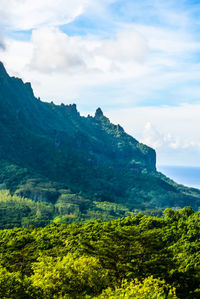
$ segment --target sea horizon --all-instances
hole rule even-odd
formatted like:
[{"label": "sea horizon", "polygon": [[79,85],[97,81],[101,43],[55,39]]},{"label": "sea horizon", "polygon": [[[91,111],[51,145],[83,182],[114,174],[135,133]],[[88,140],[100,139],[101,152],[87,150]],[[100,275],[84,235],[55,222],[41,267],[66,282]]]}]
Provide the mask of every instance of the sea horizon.
[{"label": "sea horizon", "polygon": [[173,180],[177,183],[190,187],[196,188],[200,189],[200,166],[183,166],[165,165],[158,165],[157,168],[158,171],[161,172],[168,177]]}]

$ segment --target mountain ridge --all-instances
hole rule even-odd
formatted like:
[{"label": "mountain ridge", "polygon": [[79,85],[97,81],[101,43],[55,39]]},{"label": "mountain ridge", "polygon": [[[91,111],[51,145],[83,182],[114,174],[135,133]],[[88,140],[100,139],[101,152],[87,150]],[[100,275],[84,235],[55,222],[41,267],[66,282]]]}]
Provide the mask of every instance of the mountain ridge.
[{"label": "mountain ridge", "polygon": [[[109,202],[123,205],[131,211],[135,209],[150,209],[172,207],[182,207],[189,204],[196,210],[200,204],[200,191],[181,186],[167,178],[156,170],[156,152],[151,148],[139,142],[134,138],[126,133],[120,125],[114,125],[103,113],[100,107],[96,109],[95,116],[82,117],[78,111],[75,104],[67,105],[42,102],[39,98],[35,97],[30,83],[24,83],[21,79],[9,76],[1,62],[0,65],[0,184],[13,192],[18,192],[21,196],[30,197],[33,201],[36,197],[33,185],[26,183],[32,179],[39,179],[52,182],[58,186],[57,191],[58,197],[62,195],[58,190],[64,188],[87,199],[91,202]],[[16,170],[20,175],[20,180],[15,174]],[[26,190],[28,185],[30,190]],[[12,167],[15,171],[11,171]]]}]

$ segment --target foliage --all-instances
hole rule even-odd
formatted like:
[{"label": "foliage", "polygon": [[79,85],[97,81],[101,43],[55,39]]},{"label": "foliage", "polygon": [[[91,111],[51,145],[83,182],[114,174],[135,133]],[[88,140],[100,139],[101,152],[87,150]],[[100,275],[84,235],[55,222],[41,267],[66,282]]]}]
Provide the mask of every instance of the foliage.
[{"label": "foliage", "polygon": [[[92,203],[84,198],[75,194],[70,193],[70,191],[66,189],[59,189],[59,191],[52,190],[52,194],[49,190],[45,189],[43,184],[32,190],[23,188],[17,190],[13,195],[7,190],[0,190],[0,229],[19,227],[28,227],[32,225],[37,226],[44,226],[52,222],[57,223],[69,223],[81,221],[85,222],[91,219],[101,219],[105,221],[109,219],[130,215],[129,210],[122,205],[106,202],[96,202]],[[30,191],[34,200],[17,195],[17,194],[24,195],[30,195]],[[57,199],[55,203],[53,203],[53,195],[57,194]]]},{"label": "foliage", "polygon": [[194,212],[189,206],[179,211],[170,209],[165,210],[165,218],[160,218],[153,216],[146,216],[140,213],[108,222],[103,222],[96,220],[84,224],[74,223],[69,225],[63,224],[52,224],[43,228],[30,227],[9,229],[0,231],[0,280],[1,290],[0,297],[5,298],[97,298],[163,298],[198,299],[200,295],[200,262],[199,258],[200,244],[200,212]]},{"label": "foliage", "polygon": [[26,227],[33,225],[44,226],[49,223],[49,219],[53,218],[54,209],[52,205],[44,202],[35,202],[29,199],[20,197],[16,195],[12,196],[8,190],[0,190],[0,228]]},{"label": "foliage", "polygon": [[154,279],[152,278],[154,277],[147,277],[141,282],[136,279],[134,281],[128,282],[127,281],[123,282],[122,286],[114,289],[113,291],[111,288],[106,289],[99,297],[98,295],[98,299],[110,299],[121,298],[126,299],[130,298],[135,299],[174,299],[178,298],[176,295],[175,290],[167,284],[164,280]]},{"label": "foliage", "polygon": [[33,274],[31,277],[33,287],[37,289],[37,294],[41,294],[41,298],[51,298],[55,295],[55,298],[68,295],[70,297],[82,296],[85,294],[93,294],[98,293],[107,286],[109,281],[108,276],[108,271],[104,269],[99,262],[95,257],[89,257],[85,256],[77,257],[69,253],[61,259],[62,258],[44,257],[40,258],[33,266]]},{"label": "foliage", "polygon": [[22,276],[20,273],[21,272],[9,272],[4,268],[1,267],[0,270],[0,298],[4,299],[8,298],[13,299],[19,298],[23,298],[25,294],[24,288],[24,284]]}]

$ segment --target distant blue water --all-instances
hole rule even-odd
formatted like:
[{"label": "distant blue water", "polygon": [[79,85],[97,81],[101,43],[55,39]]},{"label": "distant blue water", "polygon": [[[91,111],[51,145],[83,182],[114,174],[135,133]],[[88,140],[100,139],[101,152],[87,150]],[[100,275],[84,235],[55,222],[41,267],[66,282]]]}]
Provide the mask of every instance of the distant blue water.
[{"label": "distant blue water", "polygon": [[164,174],[175,181],[175,182],[188,186],[198,188],[200,189],[200,167],[194,167],[176,166],[158,166],[157,169]]}]

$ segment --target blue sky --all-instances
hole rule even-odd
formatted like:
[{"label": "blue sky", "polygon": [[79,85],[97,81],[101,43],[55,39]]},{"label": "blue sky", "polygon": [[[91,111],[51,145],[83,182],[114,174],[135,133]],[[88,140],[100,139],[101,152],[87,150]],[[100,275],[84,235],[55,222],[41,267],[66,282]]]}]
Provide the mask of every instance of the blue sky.
[{"label": "blue sky", "polygon": [[1,0],[0,15],[0,58],[4,63],[11,75],[22,77],[24,81],[31,81],[36,96],[40,96],[42,100],[69,103],[76,102],[82,114],[92,113],[100,105],[113,122],[122,124],[128,132],[141,141],[157,149],[158,164],[171,164],[200,166],[200,134],[199,130],[200,96],[200,1],[124,0],[54,0],[33,1],[25,0]]}]

